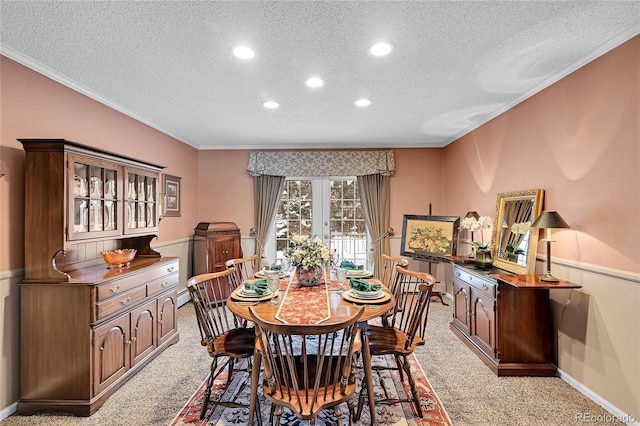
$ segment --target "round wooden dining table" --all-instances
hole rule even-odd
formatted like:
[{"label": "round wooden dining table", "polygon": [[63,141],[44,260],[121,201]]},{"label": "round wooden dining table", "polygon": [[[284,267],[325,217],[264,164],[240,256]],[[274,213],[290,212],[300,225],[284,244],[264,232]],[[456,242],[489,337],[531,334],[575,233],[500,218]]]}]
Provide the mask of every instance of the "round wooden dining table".
[{"label": "round wooden dining table", "polygon": [[[347,300],[338,290],[336,281],[330,281],[328,285],[328,314],[326,319],[322,320],[322,324],[339,323],[351,317],[365,305],[364,311],[360,319],[360,324],[362,343],[362,353],[364,374],[367,390],[371,420],[372,425],[376,425],[376,417],[370,352],[366,330],[367,321],[379,317],[394,306],[395,299],[390,293],[381,304],[374,301]],[[233,295],[227,299],[227,305],[230,311],[239,317],[251,321],[249,306],[264,320],[268,322],[281,323],[277,316],[280,308],[280,303],[286,295],[287,291],[291,292],[297,290],[289,280],[282,280],[277,304],[271,304],[267,301],[255,302],[234,299]],[[302,297],[297,303],[302,311],[312,311],[318,307],[310,302],[308,306],[304,305],[305,301]],[[383,286],[383,291],[390,292]],[[309,290],[304,288],[300,290]]]}]

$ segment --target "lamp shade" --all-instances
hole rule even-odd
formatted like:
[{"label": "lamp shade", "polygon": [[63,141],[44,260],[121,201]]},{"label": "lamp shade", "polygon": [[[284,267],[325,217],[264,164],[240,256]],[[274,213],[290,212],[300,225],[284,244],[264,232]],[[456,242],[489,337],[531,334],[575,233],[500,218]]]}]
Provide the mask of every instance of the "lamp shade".
[{"label": "lamp shade", "polygon": [[531,227],[534,228],[548,229],[555,228],[571,228],[556,211],[543,211],[537,219],[532,223]]},{"label": "lamp shade", "polygon": [[479,215],[476,211],[470,211],[466,214],[465,218],[472,218],[479,219],[480,216]]}]

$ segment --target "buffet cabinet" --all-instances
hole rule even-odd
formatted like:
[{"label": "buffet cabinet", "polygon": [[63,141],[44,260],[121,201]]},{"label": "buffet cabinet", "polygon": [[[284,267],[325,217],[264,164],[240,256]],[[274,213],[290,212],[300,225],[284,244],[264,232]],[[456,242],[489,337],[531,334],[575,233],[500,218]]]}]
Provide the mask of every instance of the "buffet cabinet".
[{"label": "buffet cabinet", "polygon": [[[177,318],[177,289],[179,273],[179,259],[163,256],[151,248],[150,243],[157,235],[160,217],[159,188],[161,167],[62,139],[19,139],[25,150],[25,278],[20,284],[21,312],[21,399],[17,411],[22,414],[31,414],[40,410],[65,410],[77,415],[88,416],[95,412],[116,389],[169,345],[178,341]],[[136,256],[127,267],[109,269],[101,256],[101,250],[137,249]]]},{"label": "buffet cabinet", "polygon": [[557,369],[551,359],[551,320],[549,290],[553,288],[577,288],[581,286],[568,282],[548,283],[540,282],[535,274],[509,274],[496,269],[489,271],[480,270],[468,265],[453,264],[453,285],[454,303],[453,318],[449,328],[498,376],[555,376]]},{"label": "buffet cabinet", "polygon": [[[240,230],[234,222],[200,222],[194,230],[193,243],[193,267],[194,275],[223,271],[227,268],[226,264],[227,260],[242,258],[241,239]],[[229,294],[225,289],[225,294],[218,295],[218,297],[226,298]]]}]

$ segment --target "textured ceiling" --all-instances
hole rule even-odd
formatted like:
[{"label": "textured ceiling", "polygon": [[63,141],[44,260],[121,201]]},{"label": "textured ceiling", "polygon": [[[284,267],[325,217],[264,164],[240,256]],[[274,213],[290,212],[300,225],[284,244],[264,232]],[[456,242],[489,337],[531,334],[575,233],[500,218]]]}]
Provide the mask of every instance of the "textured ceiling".
[{"label": "textured ceiling", "polygon": [[[249,1],[1,1],[1,53],[199,149],[256,148],[383,147],[442,147],[640,32],[640,4],[636,1],[419,1],[404,2]],[[396,47],[387,57],[373,57],[366,52],[370,44],[379,40],[390,40]],[[257,56],[248,62],[236,59],[229,50],[240,43],[253,47]],[[303,82],[312,74],[323,77],[326,86],[312,91]],[[278,110],[266,110],[260,105],[264,99],[274,99],[282,105]],[[372,99],[372,106],[362,109],[352,105],[360,96]]]}]

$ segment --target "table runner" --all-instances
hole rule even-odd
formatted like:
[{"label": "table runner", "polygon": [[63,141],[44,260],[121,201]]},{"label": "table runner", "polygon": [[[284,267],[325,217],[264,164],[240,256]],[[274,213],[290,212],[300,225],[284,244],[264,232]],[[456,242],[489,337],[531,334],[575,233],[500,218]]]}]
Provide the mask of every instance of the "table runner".
[{"label": "table runner", "polygon": [[[317,286],[311,287],[300,287],[295,274],[288,280],[284,279],[280,280],[280,290],[285,292],[277,312],[275,318],[286,324],[318,324],[331,318],[331,314],[329,296],[329,291],[334,291],[339,289],[339,283],[335,280],[322,280]],[[381,281],[375,278],[371,278],[366,280],[371,283],[381,283]],[[343,285],[345,291],[350,288],[348,278]]]},{"label": "table runner", "polygon": [[[318,324],[330,318],[331,314],[329,298],[329,288],[331,281],[328,282],[322,281],[320,285],[312,287],[300,287],[297,280],[297,275],[293,274],[287,285],[285,293],[281,301],[277,312],[275,318],[286,324]],[[284,280],[281,280],[281,285]]]}]

